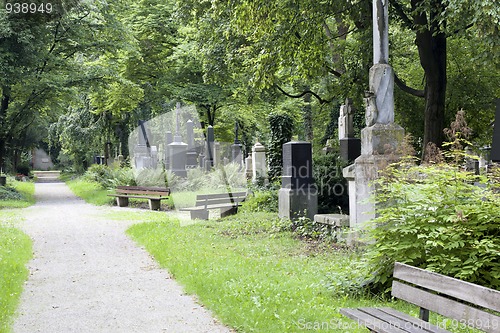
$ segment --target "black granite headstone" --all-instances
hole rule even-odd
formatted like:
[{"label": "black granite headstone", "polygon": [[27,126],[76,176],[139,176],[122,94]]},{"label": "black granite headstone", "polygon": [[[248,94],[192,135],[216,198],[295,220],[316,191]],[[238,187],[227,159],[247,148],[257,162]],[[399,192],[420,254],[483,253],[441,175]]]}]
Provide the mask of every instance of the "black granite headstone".
[{"label": "black granite headstone", "polygon": [[493,137],[491,150],[490,157],[493,162],[500,162],[500,99],[496,99],[496,111],[494,127],[493,132]]},{"label": "black granite headstone", "polygon": [[297,189],[303,189],[308,187],[312,184],[314,184],[312,173],[312,156],[311,143],[307,142],[291,142],[283,144],[283,165],[282,188]]}]

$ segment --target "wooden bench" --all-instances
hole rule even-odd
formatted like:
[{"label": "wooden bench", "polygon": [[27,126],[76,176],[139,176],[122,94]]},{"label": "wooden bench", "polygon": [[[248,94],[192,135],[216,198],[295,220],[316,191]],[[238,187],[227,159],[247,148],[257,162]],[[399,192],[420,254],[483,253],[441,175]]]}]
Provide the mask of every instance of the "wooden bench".
[{"label": "wooden bench", "polygon": [[108,194],[108,196],[116,197],[118,207],[124,207],[128,206],[129,202],[129,198],[148,199],[149,203],[150,210],[160,210],[161,200],[168,199],[170,194],[170,189],[166,188],[158,187],[127,186],[126,186],[117,186],[115,194]]},{"label": "wooden bench", "polygon": [[196,202],[195,207],[185,208],[179,209],[182,211],[190,211],[191,219],[201,219],[208,220],[210,209],[220,209],[221,217],[236,214],[238,208],[245,199],[247,194],[244,192],[225,192],[227,193],[211,194],[201,194],[196,196]]},{"label": "wooden bench", "polygon": [[358,322],[358,326],[365,327],[373,332],[392,333],[445,333],[444,324],[433,325],[429,324],[429,310],[451,319],[450,328],[468,327],[491,333],[500,333],[500,291],[494,290],[411,266],[396,262],[394,270],[394,280],[392,286],[392,296],[420,306],[420,319],[413,317],[390,308],[360,308],[354,309],[346,308],[339,310],[342,314]]}]

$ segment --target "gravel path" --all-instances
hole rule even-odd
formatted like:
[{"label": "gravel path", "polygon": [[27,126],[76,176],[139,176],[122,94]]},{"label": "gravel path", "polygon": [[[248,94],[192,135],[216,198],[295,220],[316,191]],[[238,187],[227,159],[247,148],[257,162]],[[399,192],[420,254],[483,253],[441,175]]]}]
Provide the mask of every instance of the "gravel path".
[{"label": "gravel path", "polygon": [[180,286],[170,278],[168,272],[159,268],[152,258],[124,234],[130,224],[129,222],[107,220],[101,216],[110,208],[96,207],[85,203],[73,195],[64,183],[38,183],[36,187],[37,204],[26,210],[26,220],[22,224],[22,229],[33,239],[34,259],[29,263],[30,275],[24,289],[13,332],[67,333],[72,332],[139,332],[143,333],[166,332],[232,332],[218,322],[190,296],[184,295]]}]

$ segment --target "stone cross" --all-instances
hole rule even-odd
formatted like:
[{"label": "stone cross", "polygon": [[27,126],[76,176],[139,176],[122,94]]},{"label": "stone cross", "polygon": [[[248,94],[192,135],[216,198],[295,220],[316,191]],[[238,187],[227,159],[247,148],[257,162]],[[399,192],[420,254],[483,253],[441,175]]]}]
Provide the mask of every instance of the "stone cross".
[{"label": "stone cross", "polygon": [[174,138],[174,142],[181,142],[182,140],[180,132],[180,112],[181,112],[180,108],[180,104],[178,101],[176,104],[176,132]]},{"label": "stone cross", "polygon": [[352,99],[346,98],[345,104],[341,106],[340,111],[340,115],[338,121],[338,129],[339,139],[352,138],[354,135],[353,118]]},{"label": "stone cross", "polygon": [[389,124],[394,122],[394,101],[393,97],[394,89],[394,74],[392,68],[388,65],[389,55],[388,30],[388,0],[373,0],[373,60],[374,64],[370,69],[369,85],[370,89],[365,99],[367,107],[366,120],[366,126],[371,126],[377,123],[384,124]]},{"label": "stone cross", "polygon": [[388,0],[373,0],[373,64],[388,64],[389,54],[388,31]]}]

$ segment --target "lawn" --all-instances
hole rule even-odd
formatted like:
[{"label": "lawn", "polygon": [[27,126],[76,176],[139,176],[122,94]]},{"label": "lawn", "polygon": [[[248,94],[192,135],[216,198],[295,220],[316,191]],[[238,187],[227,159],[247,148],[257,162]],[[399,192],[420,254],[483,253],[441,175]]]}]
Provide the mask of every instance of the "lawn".
[{"label": "lawn", "polygon": [[[183,226],[174,218],[166,218],[164,214],[149,214],[149,222],[134,225],[128,231],[131,237],[144,246],[162,266],[167,268],[174,278],[184,286],[186,292],[196,295],[204,305],[214,312],[222,322],[242,332],[295,332],[309,329],[316,332],[333,331],[345,331],[342,327],[353,324],[337,312],[342,307],[385,305],[389,302],[374,298],[353,298],[345,296],[337,296],[328,290],[325,279],[329,272],[343,270],[356,254],[349,251],[324,244],[300,241],[289,233],[280,231],[280,223],[275,214],[263,213],[240,214],[223,220],[203,222]],[[364,332],[356,327],[352,332]]]},{"label": "lawn", "polygon": [[[23,285],[28,276],[27,262],[32,258],[32,246],[30,238],[20,230],[15,227],[21,218],[21,210],[12,208],[21,208],[26,207],[34,203],[34,184],[29,182],[23,182],[9,181],[9,187],[16,189],[16,192],[9,190],[9,197],[6,199],[0,199],[0,305],[0,332],[8,332],[12,323],[12,318],[18,305]],[[18,193],[17,196],[11,193]]]}]

